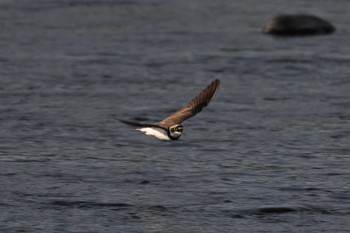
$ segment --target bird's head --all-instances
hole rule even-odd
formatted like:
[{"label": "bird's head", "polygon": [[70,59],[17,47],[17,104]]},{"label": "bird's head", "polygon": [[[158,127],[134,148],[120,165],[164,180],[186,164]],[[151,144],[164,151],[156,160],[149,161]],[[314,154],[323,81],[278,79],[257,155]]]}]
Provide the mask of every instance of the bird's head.
[{"label": "bird's head", "polygon": [[170,137],[175,140],[179,138],[183,133],[183,126],[179,124],[172,126],[169,127],[168,132]]}]

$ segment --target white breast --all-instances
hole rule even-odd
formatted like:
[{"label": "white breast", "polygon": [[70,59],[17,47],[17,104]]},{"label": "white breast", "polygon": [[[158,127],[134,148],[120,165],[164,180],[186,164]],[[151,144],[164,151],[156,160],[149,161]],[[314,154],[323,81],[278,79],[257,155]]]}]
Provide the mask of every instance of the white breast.
[{"label": "white breast", "polygon": [[164,140],[170,140],[169,136],[168,135],[166,130],[165,129],[148,127],[143,127],[145,128],[137,128],[136,130],[140,131],[146,134],[146,135],[153,136],[159,139]]}]

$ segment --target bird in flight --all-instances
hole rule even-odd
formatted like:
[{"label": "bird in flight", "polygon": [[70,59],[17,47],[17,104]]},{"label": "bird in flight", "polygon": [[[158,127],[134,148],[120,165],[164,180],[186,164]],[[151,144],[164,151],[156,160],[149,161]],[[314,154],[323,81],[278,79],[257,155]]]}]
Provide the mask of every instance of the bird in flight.
[{"label": "bird in flight", "polygon": [[182,122],[194,116],[198,113],[205,107],[209,104],[217,92],[220,85],[220,80],[215,79],[203,90],[194,98],[186,105],[175,112],[163,120],[157,123],[153,124],[146,124],[124,120],[120,120],[121,122],[135,127],[135,129],[144,133],[147,135],[155,137],[162,140],[176,140],[180,138],[183,133],[183,129]]}]

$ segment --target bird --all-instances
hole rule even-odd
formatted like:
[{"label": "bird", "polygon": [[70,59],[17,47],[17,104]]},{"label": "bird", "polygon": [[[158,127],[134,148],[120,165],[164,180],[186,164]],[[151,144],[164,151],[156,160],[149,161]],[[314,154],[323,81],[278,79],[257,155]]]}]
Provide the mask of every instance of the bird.
[{"label": "bird", "polygon": [[142,132],[149,136],[153,136],[161,140],[168,141],[177,140],[183,135],[184,131],[182,124],[184,121],[194,116],[199,113],[202,109],[208,105],[219,90],[220,82],[219,78],[211,82],[211,83],[189,102],[183,107],[179,109],[166,118],[154,124],[146,124],[127,120],[119,119],[119,121],[125,124],[132,126],[137,130]]}]

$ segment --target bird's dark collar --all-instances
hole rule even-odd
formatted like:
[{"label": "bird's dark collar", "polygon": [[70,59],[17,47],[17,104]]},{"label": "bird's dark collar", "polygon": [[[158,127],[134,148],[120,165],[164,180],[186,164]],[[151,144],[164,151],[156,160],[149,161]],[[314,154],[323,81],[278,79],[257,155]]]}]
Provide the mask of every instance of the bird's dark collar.
[{"label": "bird's dark collar", "polygon": [[173,140],[177,140],[181,137],[179,136],[180,137],[175,137],[171,136],[169,127],[167,130],[167,134],[170,139]]}]

